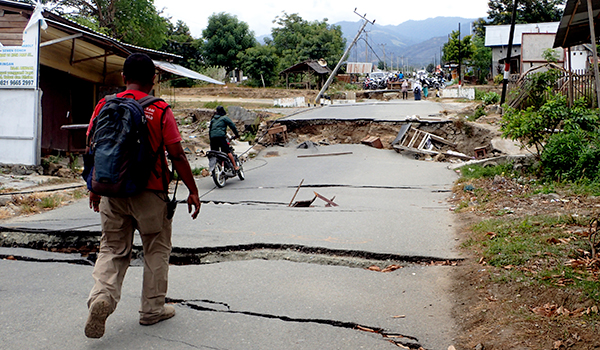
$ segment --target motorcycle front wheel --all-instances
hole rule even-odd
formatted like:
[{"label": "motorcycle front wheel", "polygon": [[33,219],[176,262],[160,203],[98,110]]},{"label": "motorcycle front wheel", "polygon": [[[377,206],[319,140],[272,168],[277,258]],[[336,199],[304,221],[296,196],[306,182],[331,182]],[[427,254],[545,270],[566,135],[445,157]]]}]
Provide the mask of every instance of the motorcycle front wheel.
[{"label": "motorcycle front wheel", "polygon": [[239,164],[239,169],[237,173],[239,179],[243,181],[245,178],[245,174],[242,166],[240,165]]},{"label": "motorcycle front wheel", "polygon": [[213,180],[217,187],[221,188],[225,186],[226,181],[226,177],[223,166],[219,161],[215,166],[215,167],[212,174]]}]

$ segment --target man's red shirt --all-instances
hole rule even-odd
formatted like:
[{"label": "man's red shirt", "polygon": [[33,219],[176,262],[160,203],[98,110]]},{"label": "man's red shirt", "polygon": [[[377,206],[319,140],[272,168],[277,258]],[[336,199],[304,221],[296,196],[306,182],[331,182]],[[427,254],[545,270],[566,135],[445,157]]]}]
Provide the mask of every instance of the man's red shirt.
[{"label": "man's red shirt", "polygon": [[[165,146],[179,142],[182,140],[172,111],[166,102],[158,101],[147,107],[144,110],[149,131],[149,140],[153,150],[157,150],[160,145],[162,140]],[[155,171],[152,173],[148,182],[147,189],[165,192],[162,176],[170,176],[164,173],[163,164],[166,164],[166,156],[164,152],[157,159],[155,166]],[[117,94],[117,97],[133,98],[138,100],[148,95],[146,93],[136,90],[127,90]],[[105,103],[104,98],[99,101],[90,120],[87,131],[88,138],[92,127],[94,118],[98,115]],[[160,122],[164,113],[162,132]],[[161,161],[160,157],[164,158]]]}]

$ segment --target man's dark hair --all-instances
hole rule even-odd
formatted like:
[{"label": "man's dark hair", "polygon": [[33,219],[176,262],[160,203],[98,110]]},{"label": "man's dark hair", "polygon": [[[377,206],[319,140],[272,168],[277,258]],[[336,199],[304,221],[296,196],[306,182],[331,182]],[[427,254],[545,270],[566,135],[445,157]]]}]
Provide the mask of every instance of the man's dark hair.
[{"label": "man's dark hair", "polygon": [[155,67],[154,63],[151,58],[147,55],[142,53],[136,53],[129,55],[123,66],[123,74],[128,82],[135,82],[139,83],[143,85],[149,85],[153,83],[153,79],[155,74]]},{"label": "man's dark hair", "polygon": [[225,107],[219,106],[216,109],[216,114],[218,115],[222,115],[220,116],[226,115],[226,112],[224,108]]}]

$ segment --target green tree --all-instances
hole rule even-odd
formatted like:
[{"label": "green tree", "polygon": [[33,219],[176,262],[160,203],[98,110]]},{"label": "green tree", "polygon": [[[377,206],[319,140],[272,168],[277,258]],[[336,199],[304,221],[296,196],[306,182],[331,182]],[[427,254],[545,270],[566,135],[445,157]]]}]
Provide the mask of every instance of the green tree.
[{"label": "green tree", "polygon": [[203,47],[203,56],[206,64],[224,67],[228,73],[239,66],[238,53],[243,52],[247,49],[255,46],[256,42],[253,32],[250,31],[247,23],[238,20],[237,16],[223,12],[211,15],[208,20],[207,28],[203,32],[203,36],[205,40]]},{"label": "green tree", "polygon": [[323,58],[330,64],[335,65],[341,57],[344,51],[346,45],[346,41],[343,37],[341,27],[336,25],[329,25],[326,18],[322,21],[315,21],[309,22],[303,19],[297,14],[289,14],[285,13],[281,16],[276,17],[274,21],[278,26],[273,28],[271,32],[272,36],[272,41],[267,42],[275,47],[280,57],[279,71],[286,68],[309,59],[317,60]]},{"label": "green tree", "polygon": [[[202,46],[202,40],[193,38],[187,25],[183,21],[179,20],[174,25],[168,21],[167,40],[159,50],[183,56],[181,59],[176,59],[174,62],[195,71],[200,71],[203,67],[201,52]],[[191,79],[179,79],[171,81],[173,86],[192,86],[196,84],[196,81]]]},{"label": "green tree", "polygon": [[[517,7],[517,12],[516,23],[535,23],[560,21],[563,11],[560,6],[565,4],[565,0],[519,0]],[[499,25],[511,23],[512,10],[514,5],[514,0],[488,0],[488,16],[489,20],[488,24]]]},{"label": "green tree", "polygon": [[165,43],[168,21],[155,8],[153,0],[49,0],[44,2],[58,13],[83,25],[127,43],[153,49],[158,49]]},{"label": "green tree", "polygon": [[459,54],[462,63],[463,62],[472,58],[475,52],[475,46],[472,41],[472,36],[468,35],[459,40],[459,31],[453,31],[447,43],[444,44],[443,49],[443,60],[446,62],[453,62],[458,63],[459,58]]},{"label": "green tree", "polygon": [[480,18],[473,22],[473,35],[477,37],[485,38],[485,26],[489,24],[484,20],[486,19]]},{"label": "green tree", "polygon": [[474,48],[474,52],[470,62],[471,65],[474,69],[480,85],[486,82],[486,79],[489,73],[492,62],[492,52],[491,48],[485,46],[484,38],[479,36],[475,36],[473,40]]},{"label": "green tree", "polygon": [[238,53],[238,59],[242,70],[250,76],[251,80],[250,82],[252,86],[269,86],[273,85],[277,78],[276,68],[279,62],[279,58],[274,47],[269,45],[259,45],[247,49],[243,52]]}]

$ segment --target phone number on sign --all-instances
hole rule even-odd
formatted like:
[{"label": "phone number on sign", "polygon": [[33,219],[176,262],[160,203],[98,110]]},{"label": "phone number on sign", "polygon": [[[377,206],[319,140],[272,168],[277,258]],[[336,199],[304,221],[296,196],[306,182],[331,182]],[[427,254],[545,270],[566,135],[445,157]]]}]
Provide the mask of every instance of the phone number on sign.
[{"label": "phone number on sign", "polygon": [[0,86],[33,86],[34,82],[34,80],[33,79],[27,80],[18,79],[16,80],[0,80]]}]

